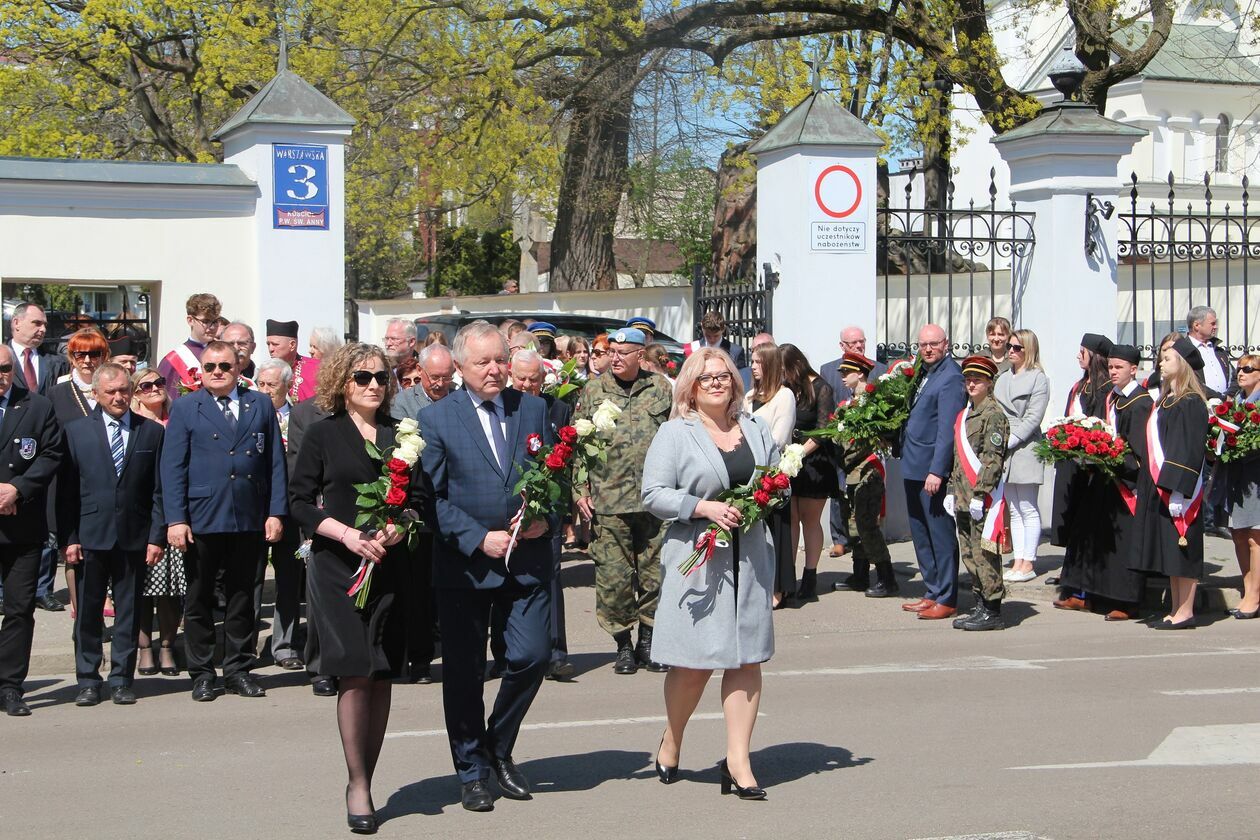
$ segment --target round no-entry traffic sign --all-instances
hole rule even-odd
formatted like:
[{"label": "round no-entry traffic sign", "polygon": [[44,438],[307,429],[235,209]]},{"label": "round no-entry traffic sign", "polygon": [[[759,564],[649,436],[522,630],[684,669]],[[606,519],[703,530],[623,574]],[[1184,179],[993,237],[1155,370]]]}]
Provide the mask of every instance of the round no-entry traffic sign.
[{"label": "round no-entry traffic sign", "polygon": [[815,200],[819,208],[829,217],[838,219],[847,217],[856,211],[861,202],[862,188],[857,174],[849,167],[842,165],[833,165],[824,169],[815,181],[814,192]]}]

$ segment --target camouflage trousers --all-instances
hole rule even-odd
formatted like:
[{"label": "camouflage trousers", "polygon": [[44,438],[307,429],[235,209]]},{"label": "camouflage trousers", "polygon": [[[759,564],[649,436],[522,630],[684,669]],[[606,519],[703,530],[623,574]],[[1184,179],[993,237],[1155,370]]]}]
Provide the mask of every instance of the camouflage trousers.
[{"label": "camouflage trousers", "polygon": [[857,538],[852,548],[852,558],[855,566],[877,564],[890,562],[889,549],[879,524],[885,491],[884,481],[876,474],[868,477],[859,483],[846,488],[849,501],[850,516],[849,533]]},{"label": "camouflage trousers", "polygon": [[982,537],[984,521],[973,520],[968,511],[964,509],[957,512],[956,516],[958,545],[960,558],[973,578],[973,588],[985,600],[997,600],[1004,597],[1001,557],[996,552],[984,550]]},{"label": "camouflage trousers", "polygon": [[607,632],[614,635],[631,630],[637,623],[652,627],[659,596],[661,576],[660,554],[664,533],[664,523],[646,511],[626,514],[597,514],[593,526],[594,539],[590,547],[590,554],[595,567],[596,610],[598,623]]}]

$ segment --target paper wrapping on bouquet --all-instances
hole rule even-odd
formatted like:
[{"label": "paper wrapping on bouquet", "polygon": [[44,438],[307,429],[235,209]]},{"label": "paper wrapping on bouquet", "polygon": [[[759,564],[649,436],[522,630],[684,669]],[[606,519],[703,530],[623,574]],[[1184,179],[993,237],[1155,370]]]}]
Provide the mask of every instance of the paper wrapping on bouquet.
[{"label": "paper wrapping on bouquet", "polygon": [[[1000,547],[1005,533],[1005,477],[991,493],[985,493],[984,500],[987,510],[982,530],[982,540]],[[972,406],[968,405],[959,413],[955,423],[955,439],[956,449],[962,454],[961,465],[965,476],[972,487],[976,485],[982,465],[965,434],[965,422]]]},{"label": "paper wrapping on bouquet", "polygon": [[[1147,461],[1149,469],[1159,495],[1166,508],[1171,500],[1171,492],[1157,486],[1165,459],[1162,443],[1159,436],[1158,421],[1161,410],[1158,402],[1152,410],[1147,422],[1148,457]],[[1169,515],[1179,535],[1178,546],[1187,547],[1186,532],[1197,517],[1202,503],[1203,487],[1203,470],[1199,471],[1193,494],[1187,501],[1184,513],[1179,516]]]}]

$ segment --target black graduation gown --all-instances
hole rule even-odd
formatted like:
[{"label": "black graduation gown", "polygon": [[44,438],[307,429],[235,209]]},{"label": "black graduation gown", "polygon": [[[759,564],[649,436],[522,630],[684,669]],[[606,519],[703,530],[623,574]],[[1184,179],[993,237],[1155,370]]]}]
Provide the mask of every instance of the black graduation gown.
[{"label": "black graduation gown", "polygon": [[[1083,478],[1078,509],[1090,513],[1079,517],[1071,533],[1060,582],[1063,586],[1127,604],[1141,601],[1145,580],[1144,575],[1129,568],[1129,549],[1134,539],[1135,517],[1129,510],[1114,480],[1098,471],[1079,471]],[[1131,491],[1136,492],[1140,469],[1144,466],[1146,455],[1145,425],[1153,404],[1149,392],[1139,386],[1127,396],[1113,394],[1116,433],[1129,443],[1130,450],[1118,479]]]},{"label": "black graduation gown", "polygon": [[[1079,509],[1075,503],[1088,476],[1083,474],[1073,462],[1061,462],[1055,465],[1055,473],[1050,524],[1050,544],[1061,547],[1067,547],[1071,538],[1075,510]],[[1082,411],[1087,415],[1101,418],[1105,417],[1106,398],[1107,390],[1098,388],[1087,380],[1077,380],[1068,396],[1063,413],[1065,417],[1072,413],[1073,398],[1079,391]]]},{"label": "black graduation gown", "polygon": [[1178,398],[1166,397],[1159,404],[1158,429],[1165,460],[1157,484],[1145,459],[1139,474],[1136,493],[1138,506],[1130,542],[1129,568],[1150,574],[1195,578],[1201,577],[1203,571],[1204,545],[1203,519],[1201,512],[1190,525],[1186,535],[1187,546],[1178,546],[1179,534],[1158,492],[1159,488],[1180,492],[1189,500],[1205,463],[1208,410],[1203,400],[1193,393]]}]

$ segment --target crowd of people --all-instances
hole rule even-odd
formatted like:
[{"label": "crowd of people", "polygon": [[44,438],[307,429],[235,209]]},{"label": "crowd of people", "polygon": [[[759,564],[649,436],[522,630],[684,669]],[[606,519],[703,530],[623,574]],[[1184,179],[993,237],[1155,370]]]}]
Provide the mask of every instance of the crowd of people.
[{"label": "crowd of people", "polygon": [[[37,608],[64,609],[51,592],[60,558],[75,619],[77,705],[116,704],[135,704],[134,676],[181,673],[174,645],[181,623],[192,700],[214,702],[219,670],[225,692],[253,699],[267,692],[252,670],[269,656],[282,669],[308,672],[314,694],[338,697],[336,717],[347,766],[346,819],[356,833],[376,831],[371,782],[388,722],[392,680],[429,684],[440,642],[445,721],[464,808],[493,809],[492,776],[505,797],[528,800],[531,786],[511,757],[523,720],[544,679],[570,679],[560,565],[565,551],[586,550],[595,568],[596,621],[608,635],[614,673],[663,672],[667,724],[654,761],[661,782],[676,781],[685,729],[714,670],[719,669],[728,746],[721,764],[722,793],[763,800],[749,757],[764,664],[774,654],[773,610],[815,601],[829,525],[832,557],[852,554],[852,571],[834,588],[880,599],[901,594],[881,525],[887,488],[885,453],[871,443],[812,436],[889,369],[870,356],[860,327],[841,330],[839,357],[815,368],[799,348],[760,333],[747,350],[730,340],[720,313],[706,312],[680,366],[654,339],[655,323],[644,317],[589,342],[539,321],[472,322],[451,338],[401,318],[388,322],[382,346],[342,342],[328,329],[313,330],[309,355],[298,354],[296,321],[266,321],[267,360],[255,365],[256,339],[250,324],[227,321],[214,294],[197,294],[185,303],[190,337],[151,366],[139,366],[132,347],[85,328],[69,337],[65,358],[42,354],[45,316],[34,303],[16,308],[11,342],[0,351],[0,559],[5,622],[0,627],[0,707],[11,716],[31,714],[23,698]],[[1056,608],[1098,611],[1111,621],[1137,618],[1148,578],[1170,580],[1170,609],[1149,619],[1155,629],[1192,628],[1205,527],[1229,526],[1245,580],[1240,620],[1260,614],[1260,515],[1254,459],[1212,467],[1206,449],[1209,397],[1254,404],[1260,385],[1260,356],[1244,356],[1235,367],[1214,342],[1215,314],[1200,306],[1159,347],[1155,372],[1141,381],[1138,349],[1087,333],[1063,414],[1100,417],[1131,446],[1118,479],[1065,462],[1055,466],[1051,542],[1066,549]],[[947,619],[966,631],[1002,629],[1006,584],[1033,580],[1042,526],[1037,499],[1047,469],[1034,453],[1051,400],[1036,335],[995,317],[987,326],[989,351],[955,361],[946,331],[931,323],[920,330],[905,426],[889,444],[899,463],[914,550],[926,593],[901,607],[921,620]],[[547,516],[520,522],[516,483],[538,444],[555,444],[611,404],[619,411],[615,425],[602,425],[607,455]],[[740,508],[721,496],[775,465],[793,442],[804,446],[788,504],[743,533]],[[412,541],[395,522],[367,528],[359,489],[385,470],[395,471],[395,488],[424,523]],[[694,573],[679,571],[711,523],[731,534]],[[267,565],[276,583],[270,650],[259,647],[259,620]],[[387,453],[417,430],[424,446],[410,471]],[[971,576],[972,609],[959,615],[959,559]],[[113,615],[110,672],[102,679],[104,621]],[[367,567],[372,583],[356,601],[346,584]],[[488,675],[501,680],[487,720],[483,684]],[[559,374],[580,386],[568,400],[553,388]],[[222,613],[223,655],[215,663],[216,617]]]}]

